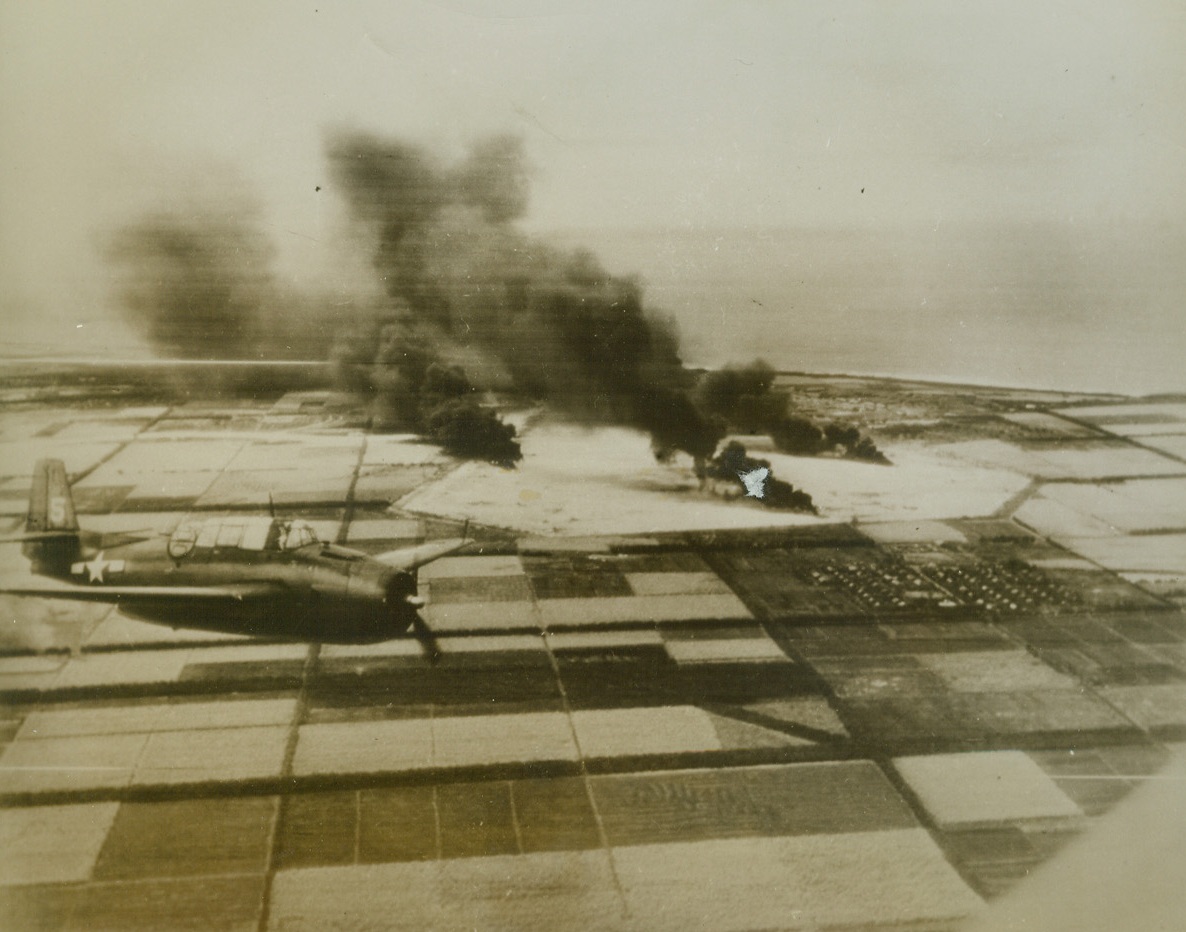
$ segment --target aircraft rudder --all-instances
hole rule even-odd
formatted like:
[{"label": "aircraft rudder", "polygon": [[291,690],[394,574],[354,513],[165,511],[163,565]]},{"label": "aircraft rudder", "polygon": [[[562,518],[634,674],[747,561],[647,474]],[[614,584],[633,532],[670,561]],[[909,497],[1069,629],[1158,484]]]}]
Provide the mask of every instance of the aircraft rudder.
[{"label": "aircraft rudder", "polygon": [[64,531],[78,531],[79,527],[64,464],[60,459],[42,459],[36,464],[33,479],[25,530],[29,532]]},{"label": "aircraft rudder", "polygon": [[81,535],[64,464],[60,459],[42,459],[35,466],[25,529],[25,533],[35,538],[23,542],[22,553],[32,561],[32,570],[37,573],[59,576],[68,576],[70,568],[81,552]]}]

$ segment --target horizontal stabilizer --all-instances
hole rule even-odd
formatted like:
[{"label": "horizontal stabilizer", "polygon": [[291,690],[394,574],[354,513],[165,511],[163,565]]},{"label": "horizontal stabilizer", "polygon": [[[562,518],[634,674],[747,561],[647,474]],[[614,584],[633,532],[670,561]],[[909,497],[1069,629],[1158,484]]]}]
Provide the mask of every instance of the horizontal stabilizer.
[{"label": "horizontal stabilizer", "polygon": [[51,530],[49,531],[38,531],[24,532],[13,535],[0,536],[0,543],[17,543],[64,539],[77,539],[80,531],[74,530]]}]

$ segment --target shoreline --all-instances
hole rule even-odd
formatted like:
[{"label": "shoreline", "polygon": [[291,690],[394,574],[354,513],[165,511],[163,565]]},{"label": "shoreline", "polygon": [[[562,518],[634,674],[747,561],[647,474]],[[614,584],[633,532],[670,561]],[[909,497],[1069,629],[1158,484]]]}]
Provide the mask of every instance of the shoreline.
[{"label": "shoreline", "polygon": [[[333,367],[329,360],[179,359],[165,359],[149,357],[105,358],[57,356],[17,357],[0,357],[0,379],[56,374],[39,370],[85,369],[91,375],[109,370],[113,373],[125,374],[127,369],[144,370],[192,369],[205,367],[243,372],[255,368],[262,370],[308,370],[311,376],[322,377]],[[1068,387],[1000,382],[988,379],[979,380],[973,377],[932,376],[879,371],[815,371],[774,367],[776,377],[789,379],[869,381],[886,382],[904,386],[916,385],[930,389],[991,390],[1133,400],[1186,398],[1186,388],[1170,388],[1144,393],[1121,392],[1083,387]],[[688,365],[691,370],[708,371],[723,367]]]}]

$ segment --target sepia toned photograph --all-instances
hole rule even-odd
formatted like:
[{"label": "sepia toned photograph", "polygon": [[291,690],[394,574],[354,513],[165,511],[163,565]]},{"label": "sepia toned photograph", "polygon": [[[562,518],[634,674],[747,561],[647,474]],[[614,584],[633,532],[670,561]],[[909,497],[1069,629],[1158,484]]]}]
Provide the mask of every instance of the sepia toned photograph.
[{"label": "sepia toned photograph", "polygon": [[258,0],[0,0],[0,929],[4,932],[430,930],[1049,932],[1182,929],[1186,917],[1186,9],[1165,0],[833,0],[613,0]]}]

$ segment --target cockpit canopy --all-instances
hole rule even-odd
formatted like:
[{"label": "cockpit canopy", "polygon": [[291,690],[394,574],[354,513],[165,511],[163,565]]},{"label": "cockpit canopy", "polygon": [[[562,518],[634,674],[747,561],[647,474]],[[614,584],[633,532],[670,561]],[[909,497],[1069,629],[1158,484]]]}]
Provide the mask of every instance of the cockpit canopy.
[{"label": "cockpit canopy", "polygon": [[195,550],[234,549],[245,551],[264,552],[294,551],[319,542],[313,529],[306,521],[247,516],[231,516],[184,522],[173,532],[168,545],[168,553],[175,559],[180,559]]}]

